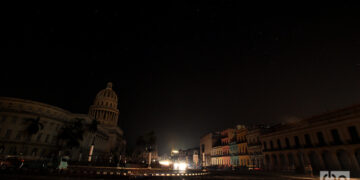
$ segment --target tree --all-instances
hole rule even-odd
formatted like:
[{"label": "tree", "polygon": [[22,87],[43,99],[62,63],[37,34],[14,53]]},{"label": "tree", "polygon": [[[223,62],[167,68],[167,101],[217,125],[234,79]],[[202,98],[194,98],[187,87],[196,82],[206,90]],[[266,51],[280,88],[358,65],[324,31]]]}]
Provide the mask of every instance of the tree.
[{"label": "tree", "polygon": [[[39,116],[35,118],[25,118],[24,120],[25,126],[26,124],[23,134],[26,139],[26,135],[30,140],[32,136],[36,134],[41,130],[45,127],[44,126],[40,121],[40,116]],[[25,148],[25,143],[23,143],[23,152]]]},{"label": "tree", "polygon": [[96,133],[98,129],[98,121],[95,119],[93,119],[91,123],[88,127],[89,132],[92,133]]},{"label": "tree", "polygon": [[26,124],[29,124],[26,126],[25,133],[25,134],[31,137],[32,135],[36,134],[45,127],[44,126],[41,122],[40,124],[40,118],[39,116],[36,118],[28,118],[24,119]]},{"label": "tree", "polygon": [[80,146],[80,142],[83,140],[84,128],[82,122],[83,119],[77,118],[70,123],[67,123],[66,125],[62,127],[59,134],[58,139],[61,140],[60,148],[70,149],[71,150],[72,149]]},{"label": "tree", "polygon": [[95,119],[93,119],[91,123],[90,125],[89,123],[88,130],[92,135],[93,133],[92,143],[96,142],[95,141],[96,135],[97,130],[98,132],[98,121]]}]

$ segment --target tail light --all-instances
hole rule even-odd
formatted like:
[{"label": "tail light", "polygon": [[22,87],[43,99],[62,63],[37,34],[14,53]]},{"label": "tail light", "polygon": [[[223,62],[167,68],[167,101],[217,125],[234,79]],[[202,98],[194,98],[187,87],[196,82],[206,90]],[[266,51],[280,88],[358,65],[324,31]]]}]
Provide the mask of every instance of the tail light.
[{"label": "tail light", "polygon": [[21,159],[21,162],[24,162],[24,159]]}]

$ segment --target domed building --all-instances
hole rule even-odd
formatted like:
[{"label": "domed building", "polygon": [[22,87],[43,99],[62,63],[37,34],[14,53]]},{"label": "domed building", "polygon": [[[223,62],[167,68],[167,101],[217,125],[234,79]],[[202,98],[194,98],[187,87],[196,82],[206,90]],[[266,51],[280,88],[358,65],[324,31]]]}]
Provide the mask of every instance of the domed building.
[{"label": "domed building", "polygon": [[[118,103],[118,99],[116,93],[112,89],[112,82],[108,82],[105,89],[101,90],[96,96],[93,105],[90,106],[89,113],[89,118],[94,119],[99,122],[98,128],[98,132],[93,140],[94,146],[94,155],[100,157],[109,156],[109,153],[114,154],[121,155],[117,152],[124,152],[126,143],[123,137],[123,132],[118,125],[118,120],[119,110],[117,109]],[[88,143],[84,146],[87,147]],[[84,150],[86,153],[86,149],[84,149]]]},{"label": "domed building", "polygon": [[112,89],[112,84],[113,83],[109,82],[106,88],[102,90],[97,94],[93,104],[90,108],[89,115],[92,118],[96,119],[101,125],[116,126],[117,126],[119,111],[117,108],[118,103],[118,99],[116,94]]},{"label": "domed building", "polygon": [[[108,83],[105,89],[101,90],[95,97],[94,104],[90,106],[88,114],[75,114],[61,108],[35,101],[6,97],[0,97],[0,155],[22,155],[26,158],[31,159],[45,159],[52,158],[58,154],[59,146],[57,138],[62,127],[80,118],[84,127],[88,127],[94,119],[98,121],[98,125],[96,133],[92,133],[85,130],[80,146],[72,149],[71,158],[76,161],[88,161],[91,146],[94,145],[92,161],[101,162],[108,162],[111,160],[118,159],[120,155],[125,152],[126,143],[123,137],[123,132],[118,125],[118,120],[119,110],[117,109],[118,101],[117,95],[112,89],[112,83]],[[25,131],[31,119],[38,119],[43,126],[38,132],[30,137],[26,136]]]}]

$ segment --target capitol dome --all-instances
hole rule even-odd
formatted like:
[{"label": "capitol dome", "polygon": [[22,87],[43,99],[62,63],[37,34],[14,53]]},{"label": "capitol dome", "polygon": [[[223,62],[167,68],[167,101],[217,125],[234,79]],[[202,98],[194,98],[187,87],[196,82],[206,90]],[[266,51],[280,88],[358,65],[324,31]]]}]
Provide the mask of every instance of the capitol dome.
[{"label": "capitol dome", "polygon": [[108,84],[107,82],[107,87],[99,92],[96,96],[95,100],[94,105],[103,106],[105,107],[117,109],[117,102],[118,102],[116,93],[112,90],[112,84],[110,81]]},{"label": "capitol dome", "polygon": [[117,108],[118,103],[118,99],[116,94],[112,89],[112,82],[108,82],[106,88],[102,90],[97,94],[95,98],[94,103],[91,107],[90,105],[89,116],[92,118],[96,119],[100,124],[109,125],[117,125],[117,123],[119,111]]}]

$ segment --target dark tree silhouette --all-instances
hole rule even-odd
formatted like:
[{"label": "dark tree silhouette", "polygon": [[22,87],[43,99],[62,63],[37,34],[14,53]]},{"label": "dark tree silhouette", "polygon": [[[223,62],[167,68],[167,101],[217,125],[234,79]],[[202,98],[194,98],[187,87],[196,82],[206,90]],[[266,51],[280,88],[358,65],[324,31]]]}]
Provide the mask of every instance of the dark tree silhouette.
[{"label": "dark tree silhouette", "polygon": [[40,117],[36,117],[38,118],[28,118],[24,119],[26,124],[28,124],[25,129],[24,131],[26,136],[27,135],[31,137],[32,135],[36,134],[45,127],[44,126],[41,122],[40,124]]},{"label": "dark tree silhouette", "polygon": [[67,124],[61,128],[58,138],[61,142],[60,144],[61,148],[66,148],[70,149],[75,148],[80,146],[80,142],[83,140],[84,128],[82,122],[83,119],[76,118],[73,122]]}]

